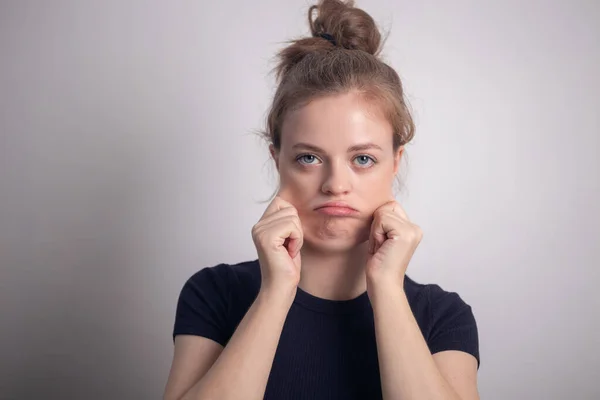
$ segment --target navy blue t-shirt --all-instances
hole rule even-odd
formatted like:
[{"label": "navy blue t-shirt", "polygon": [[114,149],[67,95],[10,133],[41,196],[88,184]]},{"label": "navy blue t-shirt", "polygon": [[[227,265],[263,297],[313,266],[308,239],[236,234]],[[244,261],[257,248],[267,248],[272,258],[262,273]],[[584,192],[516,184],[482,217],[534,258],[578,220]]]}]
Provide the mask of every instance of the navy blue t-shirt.
[{"label": "navy blue t-shirt", "polygon": [[[318,298],[298,288],[295,299],[288,313],[278,345],[266,389],[264,399],[382,399],[375,334],[373,311],[366,291],[352,300],[335,301]],[[184,285],[178,301],[173,336],[180,334],[197,335],[211,339],[225,346],[258,294],[262,277],[258,260],[234,264],[221,264],[198,271]],[[417,283],[406,276],[404,289],[413,313],[432,354],[446,350],[459,350],[474,355],[479,365],[478,333],[476,322],[470,306],[455,293],[442,290],[438,285]]]}]

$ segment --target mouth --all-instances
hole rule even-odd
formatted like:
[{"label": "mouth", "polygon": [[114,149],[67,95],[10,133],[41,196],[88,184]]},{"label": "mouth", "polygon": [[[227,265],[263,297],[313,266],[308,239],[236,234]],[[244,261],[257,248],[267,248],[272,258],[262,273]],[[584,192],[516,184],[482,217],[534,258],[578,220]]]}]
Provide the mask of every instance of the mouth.
[{"label": "mouth", "polygon": [[316,208],[315,211],[326,215],[333,216],[353,216],[359,214],[358,210],[357,210],[346,204],[341,202],[328,202]]}]

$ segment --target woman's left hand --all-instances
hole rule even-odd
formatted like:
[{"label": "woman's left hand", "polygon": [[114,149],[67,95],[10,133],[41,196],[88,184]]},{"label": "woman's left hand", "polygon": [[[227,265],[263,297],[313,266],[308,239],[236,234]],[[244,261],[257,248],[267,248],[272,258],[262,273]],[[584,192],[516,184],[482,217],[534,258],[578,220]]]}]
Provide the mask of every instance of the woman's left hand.
[{"label": "woman's left hand", "polygon": [[366,271],[368,286],[367,288],[372,290],[382,286],[393,285],[402,289],[406,270],[413,255],[422,238],[422,231],[418,226],[410,222],[404,210],[398,202],[392,200],[382,205],[374,212],[368,246],[369,253],[367,258]]}]

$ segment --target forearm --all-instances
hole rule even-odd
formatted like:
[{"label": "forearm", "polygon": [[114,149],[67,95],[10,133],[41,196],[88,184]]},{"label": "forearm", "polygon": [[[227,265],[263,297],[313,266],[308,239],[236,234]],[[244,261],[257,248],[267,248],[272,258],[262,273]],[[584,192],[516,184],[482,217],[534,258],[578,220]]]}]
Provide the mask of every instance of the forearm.
[{"label": "forearm", "polygon": [[232,337],[215,363],[201,380],[185,394],[182,400],[205,400],[262,399],[263,397],[276,350],[285,320],[293,299],[293,293],[266,293],[261,291],[252,305],[240,323]]},{"label": "forearm", "polygon": [[458,396],[441,374],[438,369],[413,314],[403,289],[399,285],[390,286],[386,288],[379,288],[372,297],[377,345],[381,379],[383,398],[387,400],[401,399],[406,400],[460,400]]}]

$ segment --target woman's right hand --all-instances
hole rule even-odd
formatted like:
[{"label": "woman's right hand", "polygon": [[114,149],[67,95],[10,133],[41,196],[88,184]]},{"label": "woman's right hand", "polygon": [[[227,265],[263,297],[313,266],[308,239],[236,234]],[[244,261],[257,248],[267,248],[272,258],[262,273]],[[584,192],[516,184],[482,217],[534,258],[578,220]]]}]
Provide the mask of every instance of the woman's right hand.
[{"label": "woman's right hand", "polygon": [[258,222],[252,227],[252,237],[257,250],[261,271],[261,291],[271,292],[280,291],[295,291],[300,280],[301,260],[300,250],[303,244],[303,232],[297,210],[294,206],[277,195],[269,205]]}]

